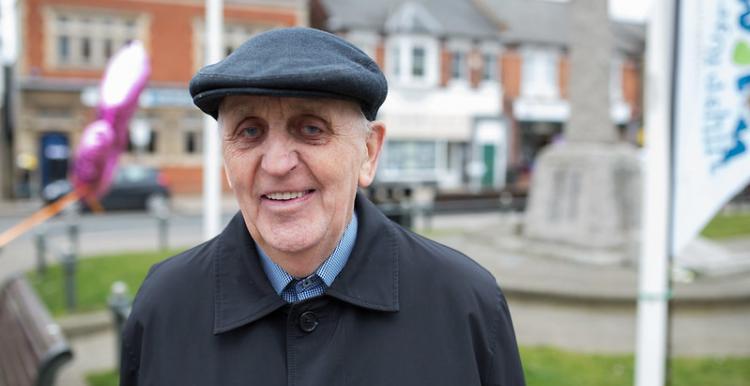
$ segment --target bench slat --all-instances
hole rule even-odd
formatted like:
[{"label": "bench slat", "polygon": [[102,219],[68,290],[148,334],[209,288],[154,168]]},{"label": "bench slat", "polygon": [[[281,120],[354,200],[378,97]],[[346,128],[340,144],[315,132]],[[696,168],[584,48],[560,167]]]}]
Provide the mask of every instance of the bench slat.
[{"label": "bench slat", "polygon": [[64,338],[59,327],[53,320],[30,286],[21,275],[7,281],[0,290],[0,360],[0,386],[33,386],[52,385],[54,374],[58,368],[72,358],[72,353]]}]

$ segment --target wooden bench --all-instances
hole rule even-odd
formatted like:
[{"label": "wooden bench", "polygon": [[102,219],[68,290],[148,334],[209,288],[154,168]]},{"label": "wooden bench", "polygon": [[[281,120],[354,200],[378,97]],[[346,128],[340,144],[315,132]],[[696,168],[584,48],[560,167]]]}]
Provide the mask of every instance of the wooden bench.
[{"label": "wooden bench", "polygon": [[0,386],[53,386],[57,370],[72,358],[72,352],[65,340],[59,325],[55,323],[33,290],[22,276],[10,278],[0,289]]}]

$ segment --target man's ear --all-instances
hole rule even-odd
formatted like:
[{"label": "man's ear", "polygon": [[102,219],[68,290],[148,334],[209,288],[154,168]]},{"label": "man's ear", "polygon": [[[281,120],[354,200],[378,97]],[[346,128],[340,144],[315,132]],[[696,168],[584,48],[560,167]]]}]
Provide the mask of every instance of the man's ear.
[{"label": "man's ear", "polygon": [[369,123],[369,132],[365,142],[366,157],[360,168],[360,170],[358,182],[360,187],[364,188],[370,185],[374,179],[380,154],[382,149],[383,144],[386,131],[386,126],[381,122],[375,121]]}]

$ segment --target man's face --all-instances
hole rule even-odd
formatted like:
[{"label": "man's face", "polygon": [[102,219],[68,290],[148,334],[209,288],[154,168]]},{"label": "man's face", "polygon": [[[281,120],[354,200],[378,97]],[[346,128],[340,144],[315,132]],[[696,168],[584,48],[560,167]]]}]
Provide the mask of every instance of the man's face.
[{"label": "man's face", "polygon": [[223,138],[223,155],[226,174],[233,189],[249,230],[255,241],[272,257],[285,256],[287,265],[300,265],[298,274],[307,274],[302,266],[316,259],[322,262],[334,248],[351,218],[357,186],[367,187],[373,179],[384,134],[384,127],[378,123],[368,124],[357,105],[353,102],[329,99],[311,99],[244,95],[225,97],[218,116]]}]

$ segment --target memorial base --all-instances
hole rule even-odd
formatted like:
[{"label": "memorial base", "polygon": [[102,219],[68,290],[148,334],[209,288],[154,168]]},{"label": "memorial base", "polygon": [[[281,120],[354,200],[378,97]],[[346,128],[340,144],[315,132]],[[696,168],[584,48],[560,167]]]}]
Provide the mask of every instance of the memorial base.
[{"label": "memorial base", "polygon": [[612,144],[560,143],[548,147],[537,157],[524,222],[523,232],[527,247],[537,253],[584,262],[604,264],[633,264],[637,258],[641,204],[640,162],[639,151],[634,146],[623,143]]}]

